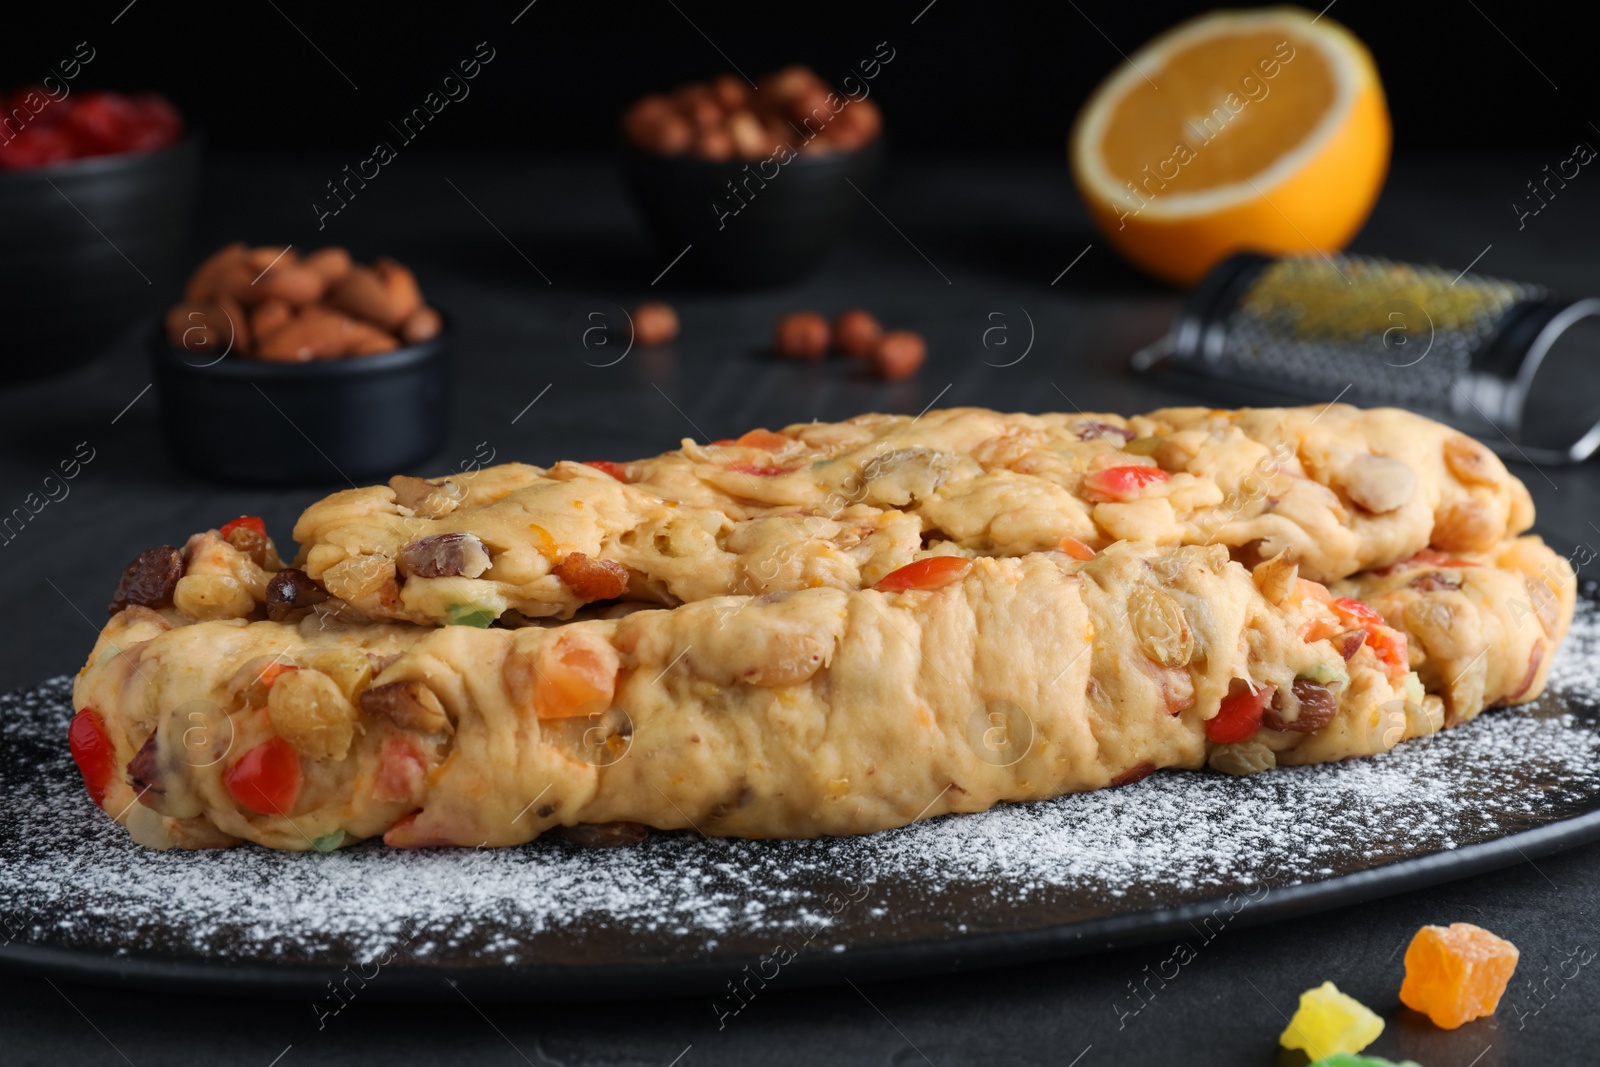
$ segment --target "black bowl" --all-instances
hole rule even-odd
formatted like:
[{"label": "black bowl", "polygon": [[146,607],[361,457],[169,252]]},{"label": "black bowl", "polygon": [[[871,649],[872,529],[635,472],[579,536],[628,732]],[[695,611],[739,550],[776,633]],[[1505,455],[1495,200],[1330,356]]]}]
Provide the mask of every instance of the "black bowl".
[{"label": "black bowl", "polygon": [[807,275],[839,243],[863,202],[863,192],[878,172],[883,152],[881,138],[853,151],[798,156],[785,163],[714,162],[690,157],[666,157],[629,145],[625,152],[625,171],[632,193],[661,247],[664,263],[693,246],[671,269],[671,274],[738,286],[768,286],[788,283]]},{"label": "black bowl", "polygon": [[451,330],[447,319],[441,333],[431,340],[377,355],[290,364],[196,354],[171,345],[159,322],[150,335],[148,348],[161,401],[164,432],[176,461],[197,473],[226,481],[261,483],[360,484],[361,480],[392,475],[430,458],[441,448],[448,424]]},{"label": "black bowl", "polygon": [[27,170],[0,172],[0,326],[6,343],[0,346],[0,382],[29,380],[67,372],[94,358],[141,317],[157,309],[183,249],[193,197],[198,150],[194,137],[159,151],[86,158]]}]

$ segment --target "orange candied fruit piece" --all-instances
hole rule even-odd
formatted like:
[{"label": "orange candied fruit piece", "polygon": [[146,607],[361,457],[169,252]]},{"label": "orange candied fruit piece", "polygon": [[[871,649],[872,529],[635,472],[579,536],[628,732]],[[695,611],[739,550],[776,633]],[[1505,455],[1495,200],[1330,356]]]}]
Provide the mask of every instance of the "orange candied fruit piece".
[{"label": "orange candied fruit piece", "polygon": [[1513,944],[1476,925],[1458,922],[1446,927],[1427,925],[1419,928],[1405,954],[1405,976],[1399,997],[1406,1006],[1427,1015],[1437,1027],[1454,1030],[1467,1022],[1494,1013],[1518,963],[1519,951]]},{"label": "orange candied fruit piece", "polygon": [[739,446],[748,447],[771,452],[778,452],[795,444],[794,439],[765,429],[755,429],[744,434],[732,443]]}]

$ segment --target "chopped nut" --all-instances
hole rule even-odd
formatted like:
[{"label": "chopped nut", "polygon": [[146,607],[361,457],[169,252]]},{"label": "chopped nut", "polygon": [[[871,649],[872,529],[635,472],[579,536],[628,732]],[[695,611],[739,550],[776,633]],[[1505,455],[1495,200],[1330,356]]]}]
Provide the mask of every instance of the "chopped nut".
[{"label": "chopped nut", "polygon": [[355,710],[333,679],[317,670],[301,669],[279,675],[270,687],[267,701],[268,717],[274,730],[293,745],[300,754],[311,759],[344,759],[354,738]]},{"label": "chopped nut", "polygon": [[1218,745],[1212,751],[1208,759],[1208,766],[1212,769],[1229,775],[1244,776],[1255,774],[1276,767],[1276,754],[1264,744],[1258,741],[1248,741]]},{"label": "chopped nut", "polygon": [[453,481],[435,482],[409,476],[399,475],[390,479],[389,484],[395,495],[395,504],[413,512],[416,516],[428,518],[439,518],[453,511],[459,504],[463,496],[461,488]]},{"label": "chopped nut", "polygon": [[1486,551],[1496,547],[1504,533],[1503,525],[1483,503],[1473,500],[1462,500],[1452,504],[1436,517],[1430,540],[1432,545],[1446,551]]},{"label": "chopped nut", "polygon": [[369,688],[361,695],[360,706],[369,715],[385,719],[402,729],[431,733],[446,732],[451,729],[451,723],[439,698],[422,682],[415,680],[403,680]]},{"label": "chopped nut", "polygon": [[1187,665],[1193,655],[1194,639],[1180,606],[1169,594],[1152,586],[1137,586],[1129,597],[1128,617],[1137,642],[1147,657],[1164,667],[1172,668]]},{"label": "chopped nut", "polygon": [[1363,453],[1352,457],[1338,475],[1339,486],[1352,501],[1368,512],[1380,514],[1395,510],[1410,501],[1415,491],[1417,480],[1415,471],[1405,463],[1389,457]]},{"label": "chopped nut", "polygon": [[1426,572],[1414,578],[1408,583],[1409,587],[1424,592],[1455,591],[1462,587],[1462,579],[1459,574],[1448,571],[1439,570]]},{"label": "chopped nut", "polygon": [[1497,469],[1499,465],[1485,446],[1465,436],[1456,436],[1446,440],[1443,446],[1443,453],[1446,466],[1457,479],[1470,485],[1492,486],[1498,484],[1499,480]]},{"label": "chopped nut", "polygon": [[325,601],[328,595],[317,583],[301,570],[289,568],[276,573],[266,587],[266,606],[268,617],[273,621],[284,621],[295,611]]},{"label": "chopped nut", "polygon": [[621,564],[605,559],[593,559],[583,553],[575,552],[568,555],[552,568],[552,572],[577,596],[589,601],[611,599],[621,596],[628,587],[628,572]]},{"label": "chopped nut", "polygon": [[455,577],[477,578],[489,568],[491,561],[483,542],[474,534],[461,532],[447,532],[422,538],[405,545],[400,551],[398,562],[400,572],[408,577],[428,578]]},{"label": "chopped nut", "polygon": [[1524,578],[1524,587],[1531,604],[1546,635],[1554,637],[1560,633],[1562,609],[1559,597],[1553,590],[1551,584],[1543,578],[1529,575]]},{"label": "chopped nut", "polygon": [[321,672],[332,678],[346,699],[354,702],[369,683],[374,673],[374,667],[368,655],[357,648],[342,645],[318,650],[305,656],[305,666]]},{"label": "chopped nut", "polygon": [[1358,652],[1365,642],[1367,634],[1365,628],[1355,628],[1336,635],[1332,638],[1333,643],[1347,662]]},{"label": "chopped nut", "polygon": [[277,678],[290,671],[298,669],[298,665],[280,655],[256,656],[242,664],[231,677],[227,687],[230,697],[238,699],[242,707],[257,708],[265,706],[269,690]]},{"label": "chopped nut", "polygon": [[[1329,688],[1312,680],[1304,678],[1293,681],[1290,700],[1286,700],[1282,688],[1276,691],[1270,704],[1263,712],[1263,724],[1273,730],[1301,733],[1312,733],[1327,725],[1337,714],[1337,701]],[[1285,718],[1284,712],[1292,708],[1295,713],[1293,718]]]},{"label": "chopped nut", "polygon": [[1119,440],[1125,445],[1136,437],[1133,431],[1104,422],[1088,420],[1076,424],[1074,431],[1079,440],[1086,441],[1104,438]]},{"label": "chopped nut", "polygon": [[362,555],[348,559],[329,568],[322,573],[322,582],[328,593],[345,601],[358,601],[368,596],[382,594],[385,584],[394,582],[396,570],[394,561],[380,555]]},{"label": "chopped nut", "polygon": [[208,574],[191,574],[179,579],[174,588],[172,602],[184,614],[198,620],[212,620],[247,617],[254,610],[256,602],[246,587],[232,577]]},{"label": "chopped nut", "polygon": [[142,552],[123,572],[108,609],[110,614],[116,614],[131,605],[140,605],[151,608],[171,607],[176,584],[183,575],[183,556],[180,550],[171,546],[162,546]]},{"label": "chopped nut", "polygon": [[1282,605],[1297,588],[1298,566],[1286,550],[1254,566],[1252,573],[1254,582],[1264,598],[1275,605]]}]

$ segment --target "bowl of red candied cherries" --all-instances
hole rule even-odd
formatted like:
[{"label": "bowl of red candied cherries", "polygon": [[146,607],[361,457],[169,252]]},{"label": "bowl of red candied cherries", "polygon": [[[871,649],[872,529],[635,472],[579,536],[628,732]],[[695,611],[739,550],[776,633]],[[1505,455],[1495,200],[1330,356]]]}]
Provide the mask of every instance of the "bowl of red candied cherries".
[{"label": "bowl of red candied cherries", "polygon": [[65,373],[99,355],[154,308],[182,250],[193,196],[197,148],[177,110],[160,95],[77,90],[57,80],[52,91],[36,85],[0,94],[0,331],[0,381],[18,381]]}]

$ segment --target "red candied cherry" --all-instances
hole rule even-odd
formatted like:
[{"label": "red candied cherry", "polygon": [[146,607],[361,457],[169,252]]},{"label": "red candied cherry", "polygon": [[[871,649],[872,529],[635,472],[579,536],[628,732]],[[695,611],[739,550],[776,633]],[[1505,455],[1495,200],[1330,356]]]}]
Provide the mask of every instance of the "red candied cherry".
[{"label": "red candied cherry", "polygon": [[243,807],[259,814],[287,816],[294,806],[302,785],[302,771],[298,753],[290,743],[282,738],[274,737],[250,749],[224,773],[224,784],[235,801]]},{"label": "red candied cherry", "polygon": [[79,711],[72,720],[68,730],[69,749],[79,769],[90,797],[98,807],[102,805],[116,769],[115,752],[102,718],[95,709],[86,708]]}]

